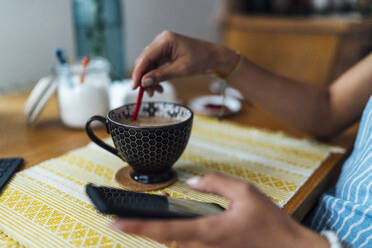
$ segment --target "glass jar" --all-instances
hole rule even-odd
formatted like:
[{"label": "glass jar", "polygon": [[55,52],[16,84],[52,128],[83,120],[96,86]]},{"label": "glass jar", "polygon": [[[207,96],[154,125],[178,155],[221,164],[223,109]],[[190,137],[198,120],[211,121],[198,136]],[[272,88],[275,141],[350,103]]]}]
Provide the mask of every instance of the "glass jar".
[{"label": "glass jar", "polygon": [[62,122],[67,126],[74,128],[84,128],[87,120],[94,115],[101,115],[105,116],[109,110],[109,101],[108,90],[111,80],[109,75],[110,69],[109,63],[105,59],[97,58],[90,61],[86,69],[84,80],[82,83],[81,78],[83,73],[83,69],[81,63],[74,64],[70,66],[63,65],[56,67],[55,72],[58,88],[58,96],[59,110]]}]

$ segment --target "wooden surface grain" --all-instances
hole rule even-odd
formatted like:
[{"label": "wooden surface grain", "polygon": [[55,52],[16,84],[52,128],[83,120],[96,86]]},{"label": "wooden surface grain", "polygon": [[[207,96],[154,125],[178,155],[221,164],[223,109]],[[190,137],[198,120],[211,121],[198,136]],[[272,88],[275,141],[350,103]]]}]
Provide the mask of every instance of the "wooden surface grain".
[{"label": "wooden surface grain", "polygon": [[[63,126],[59,118],[57,99],[55,95],[47,104],[44,110],[35,124],[27,127],[25,118],[23,114],[23,106],[27,98],[28,93],[21,93],[10,95],[0,96],[0,157],[14,157],[19,156],[25,158],[25,163],[23,169],[28,168],[43,161],[63,154],[73,149],[80,147],[89,143],[90,141],[84,130],[73,129]],[[295,195],[285,206],[286,211],[294,216],[298,219],[302,219],[309,210],[314,204],[321,193],[332,183],[340,168],[344,159],[347,155],[336,154],[329,157]],[[228,118],[231,122],[275,130],[280,130],[297,137],[304,137],[305,135],[299,131],[284,125],[276,121],[259,109],[253,106],[248,103],[244,103],[242,110],[239,114]],[[190,78],[175,80],[174,84],[177,90],[179,99],[186,103],[192,98],[200,95],[209,94],[208,87],[212,79],[205,77]],[[342,146],[350,151],[356,134],[357,127],[353,126],[337,137],[328,143]],[[103,127],[95,132],[100,136],[105,137],[109,136]]]},{"label": "wooden surface grain", "polygon": [[325,16],[323,17],[317,16],[313,17],[305,16],[302,17],[298,16],[264,16],[240,14],[227,14],[221,18],[221,25],[231,25],[248,31],[271,32],[277,32],[282,33],[287,32],[291,33],[293,32],[307,34],[311,33],[331,35],[335,34],[342,35],[354,32],[370,32],[372,25],[372,18],[364,18],[348,16],[330,17]]},{"label": "wooden surface grain", "polygon": [[224,16],[221,27],[224,35],[224,43],[229,47],[239,52],[258,65],[274,73],[299,81],[324,86],[329,84],[347,69],[351,67],[371,50],[371,41],[372,19],[366,18],[337,17],[332,18],[294,17],[277,17],[242,15],[233,14]]}]

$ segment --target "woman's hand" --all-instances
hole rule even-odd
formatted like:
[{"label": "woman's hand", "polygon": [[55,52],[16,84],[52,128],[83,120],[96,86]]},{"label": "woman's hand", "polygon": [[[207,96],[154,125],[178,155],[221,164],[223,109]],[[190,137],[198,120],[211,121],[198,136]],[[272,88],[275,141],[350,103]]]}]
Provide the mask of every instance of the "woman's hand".
[{"label": "woman's hand", "polygon": [[325,247],[329,247],[327,240],[302,226],[296,222],[282,210],[277,207],[273,202],[261,193],[253,186],[243,181],[218,174],[212,174],[202,177],[195,177],[187,181],[191,187],[202,192],[213,193],[225,197],[231,201],[229,208],[220,215],[186,220],[144,220],[122,219],[116,220],[112,225],[117,229],[123,232],[146,236],[160,242],[170,244],[176,242],[178,248],[191,247],[248,247],[252,248],[259,247],[303,247],[315,247],[320,248]]},{"label": "woman's hand", "polygon": [[156,37],[152,43],[144,49],[142,53],[138,58],[132,75],[133,81],[133,90],[141,84],[152,97],[154,90],[162,92],[162,88],[158,84],[162,81],[168,80],[176,77],[214,73],[218,74],[222,76],[227,75],[233,68],[239,59],[238,55],[225,47],[204,41],[188,37],[168,31],[164,31]]}]

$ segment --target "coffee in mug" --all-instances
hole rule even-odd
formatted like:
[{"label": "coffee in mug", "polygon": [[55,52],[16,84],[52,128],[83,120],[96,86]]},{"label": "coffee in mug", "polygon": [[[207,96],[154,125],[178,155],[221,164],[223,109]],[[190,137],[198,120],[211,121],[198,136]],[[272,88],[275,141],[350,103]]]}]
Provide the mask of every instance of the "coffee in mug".
[{"label": "coffee in mug", "polygon": [[138,116],[136,120],[134,121],[130,118],[119,120],[119,122],[126,125],[143,127],[160,126],[164,126],[174,124],[180,122],[180,120],[169,118],[171,117],[156,116],[150,117],[152,116]]}]

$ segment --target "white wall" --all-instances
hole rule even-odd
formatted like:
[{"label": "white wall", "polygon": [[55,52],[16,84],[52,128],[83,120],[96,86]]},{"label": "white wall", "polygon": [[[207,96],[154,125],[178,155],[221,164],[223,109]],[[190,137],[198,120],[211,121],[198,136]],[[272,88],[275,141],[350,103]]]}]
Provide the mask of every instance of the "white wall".
[{"label": "white wall", "polygon": [[217,37],[215,22],[215,13],[217,12],[218,0],[124,0],[125,26],[126,32],[126,59],[131,64],[149,42],[150,43],[157,34],[166,29],[192,36],[212,41],[216,41]]},{"label": "white wall", "polygon": [[[54,52],[55,47],[64,47],[70,55],[74,54],[74,40],[71,5],[72,1],[64,0],[23,0],[9,1],[0,1],[0,93],[16,89],[28,88],[41,77],[47,74],[52,63],[55,63]],[[213,41],[217,39],[214,17],[219,0],[123,0],[123,22],[125,30],[124,35],[125,57],[128,67],[132,66],[135,59],[145,46],[162,30],[168,29],[196,37]]]},{"label": "white wall", "polygon": [[73,31],[70,1],[62,0],[22,0],[12,1],[9,0],[5,1],[0,1],[0,92],[7,90],[18,89],[24,88],[25,84],[35,81],[43,75],[48,73],[50,65],[54,58],[53,50],[57,47],[65,47],[72,55],[73,51]]}]

